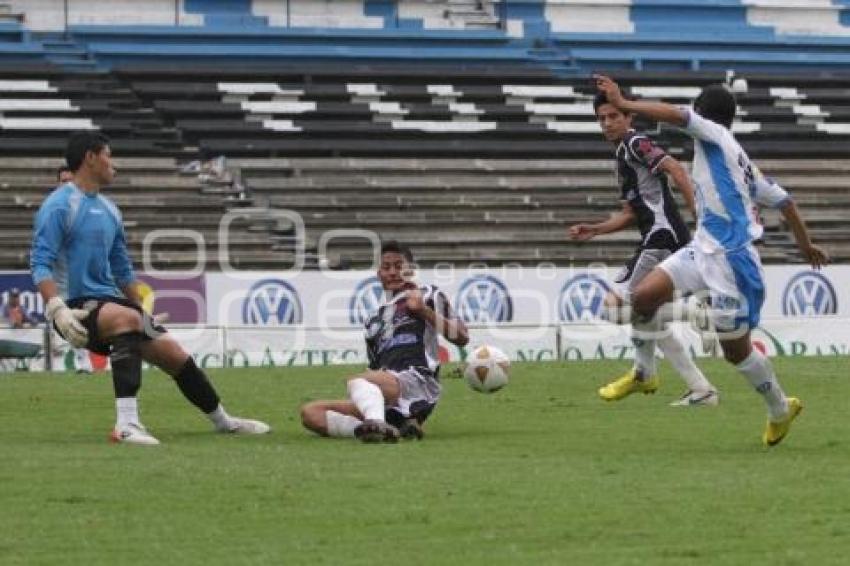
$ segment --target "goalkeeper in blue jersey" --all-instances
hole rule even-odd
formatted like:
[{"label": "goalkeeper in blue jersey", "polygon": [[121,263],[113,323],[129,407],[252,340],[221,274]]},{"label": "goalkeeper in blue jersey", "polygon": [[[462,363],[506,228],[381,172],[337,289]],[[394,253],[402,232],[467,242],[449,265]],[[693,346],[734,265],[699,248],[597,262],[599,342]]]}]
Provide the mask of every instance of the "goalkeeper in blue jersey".
[{"label": "goalkeeper in blue jersey", "polygon": [[188,353],[150,316],[142,310],[137,284],[127,248],[121,213],[113,202],[100,194],[100,189],[110,183],[115,175],[108,138],[97,132],[85,131],[72,134],[68,141],[65,156],[67,164],[74,174],[72,181],[62,184],[47,197],[36,215],[31,254],[31,268],[33,279],[44,299],[47,318],[59,334],[74,347],[82,347],[110,357],[117,410],[117,421],[111,437],[112,441],[148,445],[160,444],[140,422],[136,397],[140,388],[142,361],[155,365],[173,377],[183,395],[209,418],[217,431],[229,433],[262,434],[271,429],[263,422],[231,416],[225,411],[213,386]]}]

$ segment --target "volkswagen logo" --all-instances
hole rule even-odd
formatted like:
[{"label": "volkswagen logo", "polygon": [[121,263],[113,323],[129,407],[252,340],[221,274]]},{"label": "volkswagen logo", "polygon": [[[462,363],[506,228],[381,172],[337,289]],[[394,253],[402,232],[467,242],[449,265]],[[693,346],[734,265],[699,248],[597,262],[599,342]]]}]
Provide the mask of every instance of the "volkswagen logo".
[{"label": "volkswagen logo", "polygon": [[513,307],[511,298],[507,288],[503,282],[495,277],[487,275],[479,275],[467,279],[461,284],[457,297],[458,313],[463,321],[477,323],[502,322],[510,322],[513,317]]},{"label": "volkswagen logo", "polygon": [[785,316],[805,316],[834,315],[838,312],[837,296],[834,288],[828,278],[821,274],[813,271],[805,271],[797,274],[790,280],[783,294],[782,311]]},{"label": "volkswagen logo", "polygon": [[299,324],[302,320],[302,307],[298,294],[293,286],[284,281],[276,279],[266,279],[253,284],[243,304],[242,313],[243,323],[269,326],[280,325]]},{"label": "volkswagen logo", "polygon": [[363,325],[371,316],[377,312],[384,299],[384,290],[378,278],[373,276],[361,281],[357,286],[350,300],[349,307],[349,318],[351,323],[355,325]]},{"label": "volkswagen logo", "polygon": [[569,279],[564,285],[560,294],[558,306],[560,321],[582,321],[599,319],[604,302],[604,298],[611,289],[606,281],[597,276],[586,274],[582,274]]}]

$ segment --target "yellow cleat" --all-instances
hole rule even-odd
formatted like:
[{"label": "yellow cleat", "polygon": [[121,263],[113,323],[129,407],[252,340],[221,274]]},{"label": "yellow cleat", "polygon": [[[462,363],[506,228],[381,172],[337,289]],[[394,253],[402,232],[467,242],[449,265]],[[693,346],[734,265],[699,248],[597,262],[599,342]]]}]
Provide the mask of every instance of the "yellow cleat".
[{"label": "yellow cleat", "polygon": [[606,401],[613,401],[622,399],[635,392],[641,392],[645,394],[654,394],[660,385],[660,379],[656,375],[642,380],[638,379],[635,369],[633,367],[624,375],[618,379],[602,387],[598,390],[599,396]]},{"label": "yellow cleat", "polygon": [[787,402],[789,413],[783,420],[776,422],[768,421],[763,436],[763,441],[766,446],[773,446],[782,441],[789,431],[791,425],[795,418],[799,415],[803,408],[802,402],[798,398],[788,397]]}]

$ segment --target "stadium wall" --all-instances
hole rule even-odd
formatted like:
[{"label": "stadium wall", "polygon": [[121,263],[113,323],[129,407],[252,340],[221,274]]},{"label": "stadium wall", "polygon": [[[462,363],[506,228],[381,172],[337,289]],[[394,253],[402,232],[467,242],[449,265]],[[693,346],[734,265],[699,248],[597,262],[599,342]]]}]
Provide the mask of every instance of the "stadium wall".
[{"label": "stadium wall", "polygon": [[[154,313],[169,313],[171,330],[206,367],[317,365],[366,362],[361,330],[364,318],[382,301],[382,292],[372,271],[344,272],[255,272],[192,274],[142,274],[155,291]],[[631,342],[625,329],[599,320],[603,297],[615,274],[614,270],[546,268],[536,269],[443,269],[420,271],[419,280],[434,283],[448,294],[459,315],[472,325],[472,344],[489,343],[503,348],[514,360],[585,359],[615,359],[631,357]],[[831,266],[820,272],[790,265],[765,267],[768,293],[759,328],[754,333],[755,345],[770,355],[850,355],[850,288],[838,283],[850,277],[850,266]],[[12,287],[21,289],[23,306],[42,315],[44,306],[25,272],[0,273],[0,294],[5,302]],[[40,329],[18,331],[0,330],[0,338],[40,345],[45,340]],[[676,330],[695,355],[702,355],[697,335],[683,325]],[[462,360],[467,353],[444,342],[441,354],[444,360]],[[62,346],[52,362],[54,368],[68,368],[73,359]],[[106,360],[95,360],[95,366],[106,364]],[[44,364],[43,358],[32,365]]]}]

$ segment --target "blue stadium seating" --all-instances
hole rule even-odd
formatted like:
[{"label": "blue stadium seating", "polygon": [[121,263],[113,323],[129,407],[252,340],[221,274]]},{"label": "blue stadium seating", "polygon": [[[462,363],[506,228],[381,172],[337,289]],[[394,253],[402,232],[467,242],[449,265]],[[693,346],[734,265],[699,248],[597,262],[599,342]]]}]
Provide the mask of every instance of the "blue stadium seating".
[{"label": "blue stadium seating", "polygon": [[198,28],[187,28],[148,26],[121,27],[99,26],[79,26],[72,29],[75,38],[84,43],[95,56],[109,63],[178,58],[243,60],[355,58],[384,60],[409,59],[508,61],[531,60],[526,49],[511,44],[501,31],[471,30],[461,33],[439,30],[384,29],[370,30],[364,29],[258,28],[248,29],[237,26],[206,26]]},{"label": "blue stadium seating", "polygon": [[[481,61],[546,65],[559,75],[580,74],[596,70],[720,70],[731,68],[748,71],[839,70],[846,68],[850,51],[850,0],[833,0],[832,5],[820,3],[808,10],[795,3],[744,4],[744,0],[630,0],[619,4],[563,1],[549,6],[545,0],[506,0],[497,6],[495,15],[502,19],[503,29],[430,29],[392,0],[362,0],[362,4],[349,3],[347,10],[355,10],[348,28],[346,17],[324,27],[282,27],[280,18],[258,15],[253,0],[187,0],[181,5],[183,15],[201,17],[202,25],[78,25],[72,20],[65,50],[75,56],[63,57],[70,65],[76,57],[86,63],[108,66],[133,62],[149,62],[225,59],[232,62],[347,59],[375,61]],[[0,55],[57,61],[48,42],[32,36],[20,23],[0,23]],[[593,31],[605,26],[584,30],[570,18],[593,20],[593,9],[598,9],[602,21],[616,10],[625,23],[619,31]],[[819,17],[833,18],[828,28],[818,28]],[[292,6],[310,7],[306,0],[293,1]],[[577,28],[580,32],[552,31]]]}]

